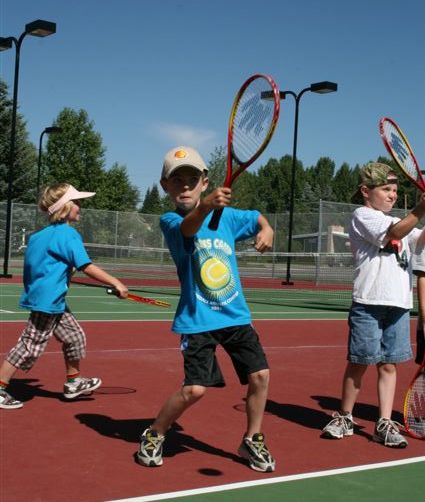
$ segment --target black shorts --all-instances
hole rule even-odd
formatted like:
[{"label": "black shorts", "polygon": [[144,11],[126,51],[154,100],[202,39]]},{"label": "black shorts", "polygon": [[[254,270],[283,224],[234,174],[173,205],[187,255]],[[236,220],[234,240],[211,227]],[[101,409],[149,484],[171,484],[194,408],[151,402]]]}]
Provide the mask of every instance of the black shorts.
[{"label": "black shorts", "polygon": [[248,381],[248,375],[261,370],[269,368],[268,363],[257,333],[251,325],[244,325],[230,327],[212,331],[186,335],[181,335],[181,348],[184,360],[184,370],[185,376],[184,385],[198,385],[206,387],[225,387],[225,382],[216,357],[216,347],[220,344],[230,357],[241,384],[246,385]]}]

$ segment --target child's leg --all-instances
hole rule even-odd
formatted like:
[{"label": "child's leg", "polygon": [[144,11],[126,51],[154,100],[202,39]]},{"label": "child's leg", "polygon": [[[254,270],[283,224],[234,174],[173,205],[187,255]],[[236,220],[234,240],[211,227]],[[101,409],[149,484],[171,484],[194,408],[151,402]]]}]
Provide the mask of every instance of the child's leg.
[{"label": "child's leg", "polygon": [[246,398],[247,429],[246,433],[247,437],[252,437],[252,435],[261,431],[264,412],[267,399],[270,373],[268,369],[266,369],[250,374],[248,377],[248,386]]},{"label": "child's leg", "polygon": [[354,406],[361,388],[362,378],[367,369],[367,365],[363,365],[355,363],[348,362],[346,368],[343,379],[342,394],[341,407],[341,411],[346,414],[352,414]]},{"label": "child's leg", "polygon": [[165,434],[172,425],[183,413],[188,408],[196,402],[205,394],[206,387],[197,385],[188,385],[183,387],[173,394],[166,402],[161,409],[154,423],[142,433],[140,440],[140,445],[137,454],[138,463],[150,467],[159,466],[163,464],[162,451],[163,453],[163,443],[165,439]]},{"label": "child's leg", "polygon": [[396,365],[389,363],[382,363],[377,365],[378,376],[378,380],[377,384],[378,388],[379,416],[381,418],[391,419],[394,399],[396,386]]},{"label": "child's leg", "polygon": [[11,379],[14,375],[18,369],[7,361],[5,359],[0,368],[0,386],[6,387],[9,383]]},{"label": "child's leg", "polygon": [[157,417],[151,427],[151,429],[164,436],[168,430],[177,419],[191,406],[201,399],[205,393],[206,389],[205,387],[197,385],[192,385],[188,386],[184,386],[172,395],[170,396],[161,409]]},{"label": "child's leg", "polygon": [[67,311],[62,314],[58,323],[54,331],[54,336],[61,342],[66,370],[67,381],[64,385],[64,397],[67,399],[73,399],[81,395],[89,394],[100,386],[102,382],[100,378],[88,378],[80,376],[80,361],[86,354],[86,337],[83,330],[71,312]]}]

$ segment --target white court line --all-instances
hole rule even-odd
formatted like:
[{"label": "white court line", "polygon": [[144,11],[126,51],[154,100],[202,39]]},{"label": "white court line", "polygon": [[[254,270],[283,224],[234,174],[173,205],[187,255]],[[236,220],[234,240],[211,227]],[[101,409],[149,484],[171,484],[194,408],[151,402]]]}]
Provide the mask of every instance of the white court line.
[{"label": "white court line", "polygon": [[195,495],[240,489],[255,486],[273,484],[329,476],[358,472],[368,470],[384,468],[421,462],[425,462],[425,456],[420,457],[416,457],[394,461],[362,465],[344,468],[320,471],[308,473],[293,475],[236,483],[196,489],[165,493],[153,495],[137,497],[108,501],[109,502],[144,502],[160,500],[164,500],[170,498],[178,498]]},{"label": "white court line", "polygon": [[[346,320],[346,318],[309,318],[301,319],[298,317],[289,318],[285,317],[271,318],[262,319],[253,317],[253,322],[264,321],[296,321],[305,322],[309,321],[313,322],[322,321],[337,321]],[[168,319],[100,319],[90,320],[78,319],[78,323],[88,323],[95,322],[99,323],[108,322],[169,322],[171,321]],[[19,323],[26,322],[27,318],[22,319],[8,320],[2,320],[2,323]],[[158,314],[158,312],[145,312],[145,311],[140,315],[153,315]],[[118,312],[120,313],[136,314],[138,313],[133,311],[131,312]],[[174,312],[159,312],[161,314],[174,314]],[[299,314],[299,312],[292,312],[289,314]],[[21,314],[21,312],[12,312],[16,314]],[[92,314],[92,312],[85,312],[85,314]],[[105,313],[103,312],[95,312],[98,313]],[[74,315],[75,311],[73,311]]]},{"label": "white court line", "polygon": [[[132,352],[150,352],[163,351],[176,350],[180,351],[180,346],[174,346],[172,347],[165,347],[159,348],[155,347],[137,348],[132,348],[108,349],[90,350],[86,350],[87,354],[103,353]],[[327,349],[331,348],[346,349],[346,343],[341,345],[311,345],[289,346],[269,346],[263,345],[264,350],[303,350],[305,349],[310,350]],[[43,355],[63,355],[63,351],[57,350],[59,351],[47,351],[43,352]],[[3,353],[0,352],[0,356],[3,356],[7,354],[7,352]]]},{"label": "white court line", "polygon": [[14,314],[19,312],[4,310],[5,309],[0,309],[0,313],[5,313]]}]

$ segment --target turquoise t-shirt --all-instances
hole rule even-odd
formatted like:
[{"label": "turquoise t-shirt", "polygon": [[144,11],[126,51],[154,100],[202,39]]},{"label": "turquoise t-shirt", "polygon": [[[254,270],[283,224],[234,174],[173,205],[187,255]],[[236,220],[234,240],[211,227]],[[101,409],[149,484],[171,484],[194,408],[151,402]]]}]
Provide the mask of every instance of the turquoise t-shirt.
[{"label": "turquoise t-shirt", "polygon": [[258,224],[259,212],[224,208],[217,232],[209,230],[208,226],[212,213],[205,219],[196,235],[189,239],[183,237],[179,228],[183,217],[175,212],[168,212],[161,216],[160,224],[172,257],[176,265],[181,288],[181,295],[172,326],[173,331],[180,334],[188,334],[220,329],[226,327],[248,324],[251,322],[251,315],[242,291],[235,252],[235,242],[255,236],[259,229]]},{"label": "turquoise t-shirt", "polygon": [[24,290],[20,299],[20,306],[26,309],[54,314],[65,312],[65,297],[68,290],[68,286],[73,268],[79,269],[86,265],[92,263],[85,249],[80,235],[77,230],[65,223],[56,223],[48,226],[30,236],[25,254],[24,265]]}]

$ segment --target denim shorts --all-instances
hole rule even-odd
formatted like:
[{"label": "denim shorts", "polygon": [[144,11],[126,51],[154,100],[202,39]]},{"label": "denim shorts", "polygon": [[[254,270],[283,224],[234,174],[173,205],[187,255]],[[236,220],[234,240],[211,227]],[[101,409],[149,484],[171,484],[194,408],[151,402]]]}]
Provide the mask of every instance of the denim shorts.
[{"label": "denim shorts", "polygon": [[410,333],[409,310],[397,307],[389,306],[360,304],[354,302],[351,307],[348,320],[349,328],[348,353],[347,360],[353,363],[368,365],[380,363],[395,363],[407,361],[412,358],[412,353],[410,341]]}]

